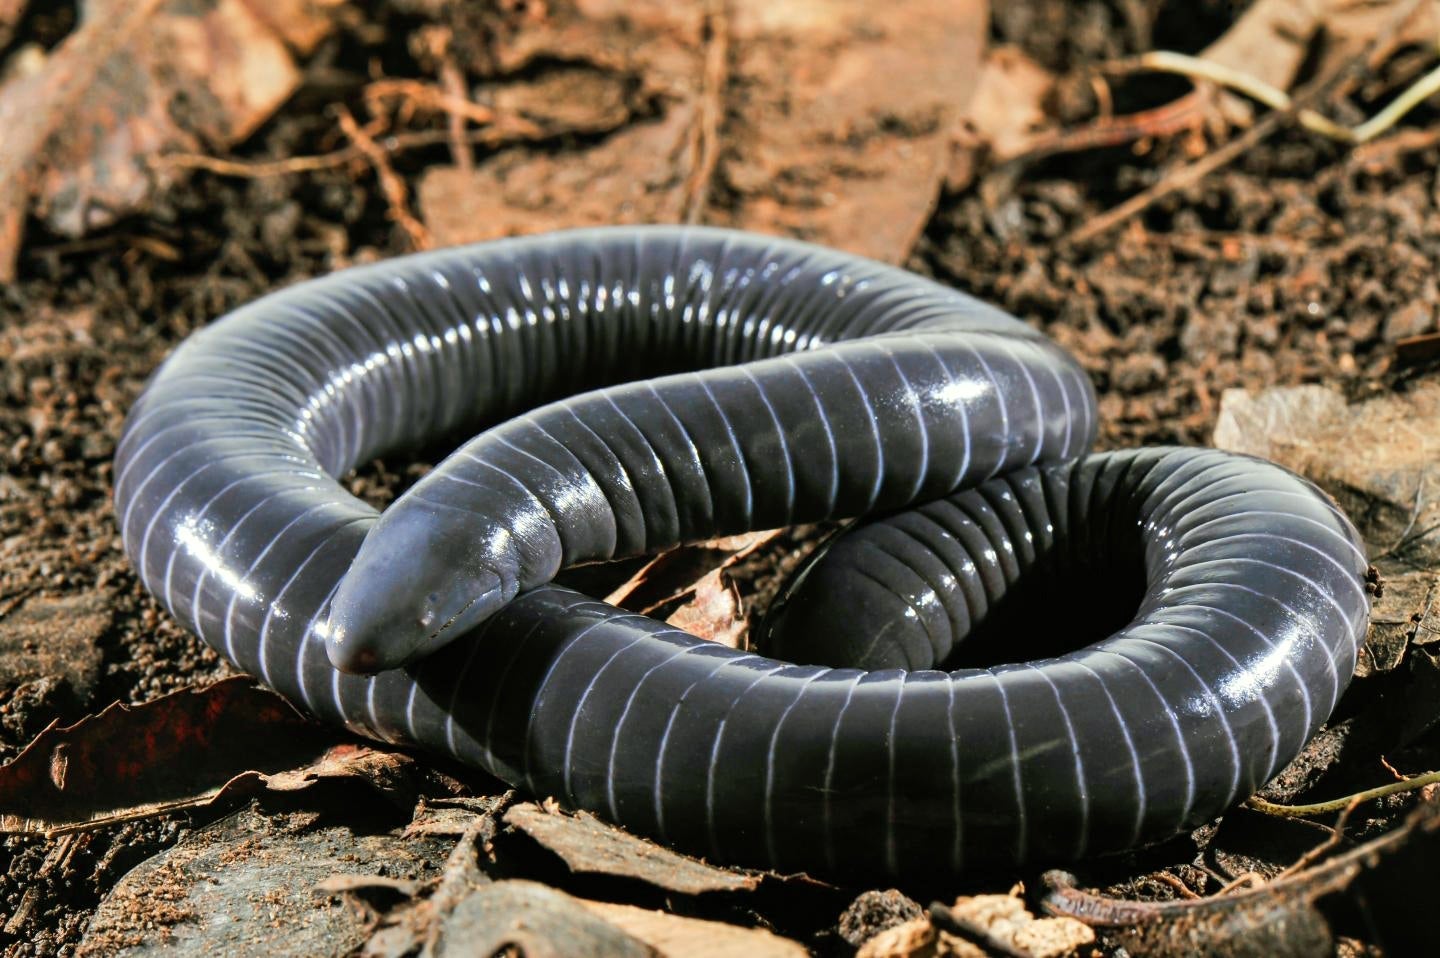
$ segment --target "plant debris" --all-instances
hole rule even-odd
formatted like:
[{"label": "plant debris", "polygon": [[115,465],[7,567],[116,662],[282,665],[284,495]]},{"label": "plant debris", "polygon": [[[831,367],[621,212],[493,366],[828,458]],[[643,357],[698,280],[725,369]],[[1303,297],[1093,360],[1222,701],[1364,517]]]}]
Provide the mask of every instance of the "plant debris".
[{"label": "plant debris", "polygon": [[399,759],[356,746],[326,747],[333,736],[301,716],[278,696],[245,677],[235,677],[201,689],[180,691],[135,708],[117,703],[93,717],[63,728],[54,723],[14,760],[0,768],[0,831],[49,836],[201,806],[262,786],[291,791],[325,777],[363,778]]},{"label": "plant debris", "polygon": [[761,874],[717,867],[675,852],[607,824],[584,811],[573,815],[532,803],[523,803],[511,807],[504,815],[504,823],[520,830],[561,858],[572,871],[637,879],[667,890],[685,894],[752,891],[760,884]]}]

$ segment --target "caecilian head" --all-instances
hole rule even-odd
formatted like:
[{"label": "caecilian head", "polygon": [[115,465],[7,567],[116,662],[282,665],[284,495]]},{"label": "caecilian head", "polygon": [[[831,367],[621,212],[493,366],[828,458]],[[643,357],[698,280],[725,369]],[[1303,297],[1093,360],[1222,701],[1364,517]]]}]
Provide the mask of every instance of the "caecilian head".
[{"label": "caecilian head", "polygon": [[479,532],[472,523],[459,521],[452,511],[412,501],[386,512],[370,531],[332,599],[326,632],[327,649],[332,665],[345,672],[372,673],[394,668],[426,655],[475,627],[512,599],[517,590],[518,567],[512,559],[508,533],[495,528]]}]

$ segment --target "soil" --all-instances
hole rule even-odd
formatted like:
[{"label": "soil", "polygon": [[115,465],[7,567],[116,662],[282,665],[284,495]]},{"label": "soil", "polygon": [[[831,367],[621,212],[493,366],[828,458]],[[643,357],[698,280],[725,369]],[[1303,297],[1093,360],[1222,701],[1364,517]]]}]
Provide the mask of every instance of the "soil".
[{"label": "soil", "polygon": [[[1359,156],[1292,131],[1277,135],[1233,166],[1151,208],[1140,219],[1080,248],[1060,241],[1065,234],[1158,178],[1183,147],[1161,142],[1058,158],[1026,171],[1004,190],[973,189],[943,198],[908,264],[1028,318],[1081,358],[1101,396],[1103,446],[1207,441],[1223,390],[1312,382],[1358,388],[1389,375],[1395,339],[1435,331],[1440,298],[1433,264],[1440,258],[1440,147]],[[8,759],[51,722],[69,723],[114,701],[133,702],[229,673],[217,656],[179,628],[139,586],[121,551],[110,500],[111,458],[125,413],[166,351],[206,321],[276,286],[408,250],[374,181],[338,169],[242,181],[201,173],[161,195],[147,212],[78,242],[30,225],[18,282],[0,289],[0,657],[0,759]],[[6,837],[0,845],[0,949],[9,956],[65,954],[74,949],[97,902],[125,872],[207,820],[199,813],[106,828],[69,838]],[[1230,25],[1242,4],[1218,0],[1139,3],[1128,0],[1018,0],[995,4],[991,41],[1015,44],[1060,73],[1159,45],[1194,53]],[[403,36],[412,18],[373,2],[343,26],[326,74],[342,87],[375,60],[392,76],[421,75]],[[243,147],[242,154],[281,156],[323,152],[334,121],[317,107],[337,92],[322,86],[306,88]],[[22,20],[13,43],[53,43],[64,31],[70,3]],[[382,502],[416,473],[412,465],[365,469],[355,488]],[[39,653],[63,642],[94,650],[92,666],[58,668]],[[439,147],[397,158],[397,171],[413,184],[421,169],[445,155]],[[1122,92],[1132,107],[1172,96],[1175,89],[1156,83]],[[1422,129],[1440,120],[1428,105],[1406,122]],[[1135,889],[1151,897],[1171,894],[1154,882]],[[1366,107],[1364,87],[1351,106]]]}]

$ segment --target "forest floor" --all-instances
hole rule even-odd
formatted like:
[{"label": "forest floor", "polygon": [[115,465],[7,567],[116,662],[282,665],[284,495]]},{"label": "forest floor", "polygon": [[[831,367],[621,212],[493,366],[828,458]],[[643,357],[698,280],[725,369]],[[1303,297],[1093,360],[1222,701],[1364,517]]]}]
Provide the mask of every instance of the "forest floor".
[{"label": "forest floor", "polygon": [[[1268,453],[1308,472],[1356,515],[1388,583],[1362,671],[1322,736],[1264,794],[1278,803],[1337,797],[1440,767],[1440,669],[1428,625],[1437,584],[1424,460],[1440,447],[1440,419],[1427,415],[1440,310],[1440,108],[1424,102],[1389,131],[1358,147],[1299,128],[1292,111],[1213,170],[1187,175],[1264,123],[1264,107],[1215,94],[1194,98],[1189,78],[1100,68],[1154,49],[1198,54],[1233,30],[1247,4],[1225,0],[1028,0],[884,5],[915,30],[859,28],[873,127],[846,118],[843,137],[798,127],[781,91],[829,70],[851,35],[798,43],[777,23],[816,4],[680,4],[663,14],[618,16],[610,3],[325,0],[275,31],[294,77],[272,107],[172,97],[163,113],[208,110],[229,122],[163,143],[175,160],[119,191],[112,166],[54,163],[30,179],[18,222],[0,207],[0,236],[13,260],[0,300],[0,759],[11,760],[55,722],[66,727],[115,703],[139,704],[233,674],[142,590],[122,551],[110,500],[111,460],[126,412],[166,353],[196,328],[262,293],[303,278],[429,246],[574,223],[687,219],[789,232],[893,260],[986,299],[1034,323],[1079,357],[1101,396],[1101,447],[1214,443]],[[1031,912],[1046,888],[1032,868],[875,894],[766,875],[692,893],[651,879],[568,869],[529,806],[483,775],[379,750],[342,750],[344,769],[307,788],[234,791],[158,815],[124,815],[115,801],[48,835],[19,820],[16,785],[0,783],[0,953],[14,956],[114,952],[173,941],[198,953],[240,946],[280,953],[402,953],[444,924],[455,837],[489,847],[479,860],[488,875],[535,880],[596,904],[594,913],[644,939],[618,908],[626,903],[773,933],[825,954],[846,954],[877,929],[919,916],[928,902],[1022,887]],[[1174,903],[1131,928],[1099,929],[1101,950],[1312,954],[1314,947],[1402,952],[1421,916],[1397,910],[1397,888],[1423,902],[1411,869],[1435,843],[1428,793],[1406,792],[1358,806],[1341,832],[1334,816],[1287,820],[1246,808],[1155,848],[1069,866],[1083,886],[1115,898]],[[1311,24],[1291,69],[1270,79],[1346,125],[1360,122],[1433,67],[1434,45],[1337,20]],[[75,3],[0,2],[0,121],[4,86],[61,49],[78,24]],[[772,540],[731,571],[748,609],[795,560],[796,539]],[[381,504],[424,470],[423,462],[394,461],[363,468],[350,487]],[[69,113],[36,135],[54,153],[98,148]],[[894,105],[933,94],[914,80],[917,70],[945,70],[958,91],[911,112]],[[1342,876],[1324,861],[1388,834],[1403,836]],[[974,48],[968,61],[912,46],[930,30]],[[170,123],[120,111],[102,122],[139,135]],[[1100,231],[1110,210],[1151,188],[1164,195]],[[311,862],[286,889],[263,891],[264,870]],[[1197,904],[1247,874],[1260,894]],[[242,929],[214,931],[205,909],[229,909]],[[1260,421],[1298,432],[1289,445],[1255,431]],[[29,106],[74,111],[85,100],[30,98]],[[1258,70],[1291,56],[1267,38]],[[332,880],[351,871],[389,876],[384,883]],[[764,954],[769,938],[734,945]],[[204,899],[197,874],[222,891]],[[198,9],[256,8],[227,0]]]}]

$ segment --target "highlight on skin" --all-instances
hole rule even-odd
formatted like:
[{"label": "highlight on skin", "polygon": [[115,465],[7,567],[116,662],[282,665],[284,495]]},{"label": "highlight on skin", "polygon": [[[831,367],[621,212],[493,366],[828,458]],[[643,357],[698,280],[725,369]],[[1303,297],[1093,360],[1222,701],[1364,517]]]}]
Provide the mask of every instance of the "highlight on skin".
[{"label": "highlight on skin", "polygon": [[[1041,859],[1056,862],[1160,839],[1213,817],[1260,786],[1302,748],[1348,683],[1366,619],[1363,548],[1351,524],[1310,484],[1270,464],[1206,450],[1157,449],[1085,456],[1096,432],[1096,396],[1075,361],[1029,326],[980,302],[906,271],[793,241],[705,228],[629,227],[552,234],[411,256],[303,283],[243,307],[193,336],[162,366],[131,413],[116,458],[116,506],[126,550],[148,590],[203,640],[313,714],[382,740],[413,742],[687,850],[725,861],[823,874],[909,877]],[[770,615],[759,653],[726,649],[550,583],[560,568],[750,529],[869,516],[829,548]],[[335,480],[371,457],[483,428],[380,515]]]}]

